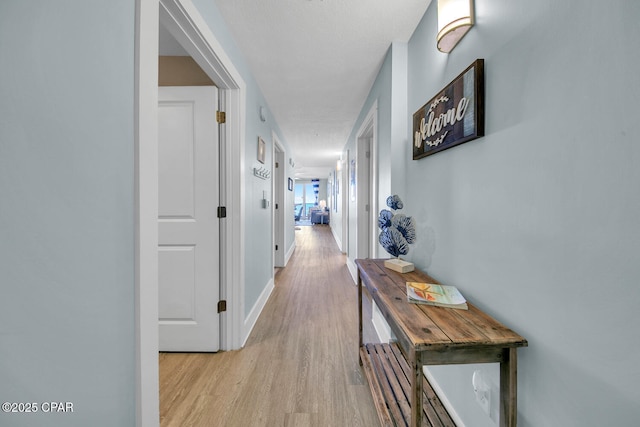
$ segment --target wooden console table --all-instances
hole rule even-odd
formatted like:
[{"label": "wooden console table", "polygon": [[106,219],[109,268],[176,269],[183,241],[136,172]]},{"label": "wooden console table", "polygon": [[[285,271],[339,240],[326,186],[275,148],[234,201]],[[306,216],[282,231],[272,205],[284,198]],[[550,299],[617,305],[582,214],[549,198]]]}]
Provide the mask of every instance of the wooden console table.
[{"label": "wooden console table", "polygon": [[[527,346],[527,341],[522,337],[470,304],[468,311],[408,303],[406,295],[406,281],[438,283],[426,274],[418,270],[408,273],[401,274],[386,268],[382,259],[360,259],[355,261],[358,267],[360,360],[368,380],[382,426],[407,425],[414,427],[443,425],[450,426],[455,425],[424,377],[422,370],[423,365],[433,365],[479,363],[500,363],[500,427],[515,427],[517,422],[517,348]],[[395,335],[398,344],[363,344],[362,308],[363,300],[363,286],[365,286]]]}]

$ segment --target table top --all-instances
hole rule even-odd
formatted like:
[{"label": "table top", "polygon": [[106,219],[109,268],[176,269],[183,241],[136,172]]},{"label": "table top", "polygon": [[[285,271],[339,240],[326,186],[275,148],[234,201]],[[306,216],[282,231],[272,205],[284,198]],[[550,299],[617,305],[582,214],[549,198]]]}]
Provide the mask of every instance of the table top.
[{"label": "table top", "polygon": [[384,259],[358,259],[356,262],[363,285],[367,288],[378,307],[396,335],[401,334],[400,339],[417,350],[436,350],[440,349],[448,351],[459,349],[483,347],[488,348],[507,348],[524,347],[529,345],[524,338],[480,310],[468,301],[468,310],[438,307],[407,302],[406,281],[438,283],[424,272],[417,270],[407,273],[399,273],[384,267]]}]

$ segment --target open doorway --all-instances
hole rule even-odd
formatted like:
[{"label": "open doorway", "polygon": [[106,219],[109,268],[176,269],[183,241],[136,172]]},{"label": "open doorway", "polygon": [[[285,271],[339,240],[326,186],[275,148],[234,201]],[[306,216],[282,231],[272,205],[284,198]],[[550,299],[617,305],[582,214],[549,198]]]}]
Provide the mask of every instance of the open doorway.
[{"label": "open doorway", "polygon": [[359,129],[356,135],[355,148],[355,155],[347,151],[348,174],[350,199],[347,224],[350,230],[345,234],[349,236],[347,266],[353,279],[357,284],[357,268],[354,261],[359,258],[377,258],[379,245],[376,237],[377,227],[377,211],[378,207],[377,198],[378,187],[377,180],[377,120],[378,110],[376,101],[372,106]]},{"label": "open doorway", "polygon": [[246,110],[246,86],[241,76],[192,3],[178,0],[136,0],[136,53],[135,110],[136,134],[135,141],[136,163],[136,248],[135,255],[136,279],[136,399],[137,425],[157,425],[159,400],[158,379],[158,232],[157,228],[158,206],[158,61],[159,25],[163,25],[218,87],[221,106],[226,113],[226,122],[221,130],[221,163],[226,166],[220,170],[220,202],[230,214],[221,222],[220,239],[225,248],[225,256],[220,259],[221,282],[225,284],[220,288],[220,298],[227,300],[227,312],[221,316],[220,341],[222,350],[239,349],[244,341],[243,321],[244,317],[244,210],[243,193],[245,177],[242,173],[244,154],[244,117]]},{"label": "open doorway", "polygon": [[375,239],[377,226],[377,101],[370,110],[356,136],[357,176],[357,213],[358,217],[357,236],[357,258],[377,258],[377,240]]},{"label": "open doorway", "polygon": [[273,220],[273,262],[274,268],[285,267],[286,263],[285,232],[285,214],[288,210],[286,204],[285,179],[285,172],[286,168],[285,159],[285,151],[274,133],[272,137],[273,143],[273,169],[272,191],[273,197],[272,206],[273,212],[272,216]]},{"label": "open doorway", "polygon": [[227,301],[227,312],[221,316],[221,350],[240,348],[244,339],[242,332],[244,306],[244,271],[243,228],[244,216],[243,191],[245,178],[241,172],[244,155],[244,142],[245,85],[240,75],[194,6],[190,3],[173,0],[160,0],[159,22],[214,83],[219,88],[219,102],[220,110],[225,112],[225,121],[220,126],[220,177],[219,194],[220,206],[225,207],[226,212],[234,212],[220,219],[220,244],[226,249],[220,253],[220,278],[223,285],[220,290],[220,298]]}]

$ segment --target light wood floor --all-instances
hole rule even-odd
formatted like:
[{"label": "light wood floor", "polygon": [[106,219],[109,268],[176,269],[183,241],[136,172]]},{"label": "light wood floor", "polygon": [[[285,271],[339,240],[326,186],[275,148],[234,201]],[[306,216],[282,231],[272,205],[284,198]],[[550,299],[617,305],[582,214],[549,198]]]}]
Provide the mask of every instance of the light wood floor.
[{"label": "light wood floor", "polygon": [[339,251],[328,226],[317,225],[296,230],[296,250],[286,268],[277,272],[275,288],[243,350],[208,354],[160,353],[160,414],[162,427],[207,426],[247,427],[252,426],[378,426],[379,422],[366,380],[358,361],[358,330],[357,289],[347,270],[344,256]]}]

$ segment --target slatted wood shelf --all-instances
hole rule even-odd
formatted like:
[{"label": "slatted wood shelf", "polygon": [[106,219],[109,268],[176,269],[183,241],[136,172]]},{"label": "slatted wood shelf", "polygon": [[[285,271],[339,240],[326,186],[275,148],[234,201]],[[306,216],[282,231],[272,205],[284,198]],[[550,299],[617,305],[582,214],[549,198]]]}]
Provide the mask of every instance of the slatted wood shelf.
[{"label": "slatted wood shelf", "polygon": [[[360,356],[365,373],[370,386],[381,424],[385,427],[406,426],[410,425],[411,413],[410,403],[411,387],[410,379],[411,373],[410,368],[396,344],[364,344],[360,350]],[[455,424],[426,378],[423,377],[423,410],[422,427],[455,427]]]}]

